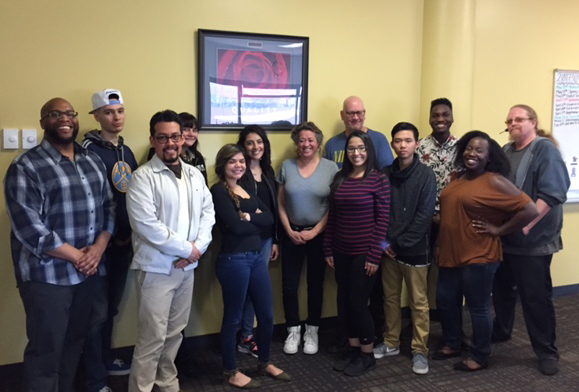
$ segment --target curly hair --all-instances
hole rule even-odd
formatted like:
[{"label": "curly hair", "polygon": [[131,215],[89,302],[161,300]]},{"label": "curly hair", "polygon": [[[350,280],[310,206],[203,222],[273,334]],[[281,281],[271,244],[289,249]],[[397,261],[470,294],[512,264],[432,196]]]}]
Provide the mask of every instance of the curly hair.
[{"label": "curly hair", "polygon": [[478,130],[473,130],[462,136],[456,145],[456,149],[455,164],[461,172],[465,170],[463,158],[463,155],[469,142],[473,139],[477,137],[487,141],[489,146],[488,153],[488,162],[485,168],[485,171],[499,174],[506,177],[510,172],[511,166],[509,161],[500,145],[486,133]]},{"label": "curly hair", "polygon": [[324,137],[322,131],[312,122],[303,122],[292,129],[290,136],[296,146],[299,140],[301,131],[306,130],[313,132],[317,141],[319,147],[321,147]]}]

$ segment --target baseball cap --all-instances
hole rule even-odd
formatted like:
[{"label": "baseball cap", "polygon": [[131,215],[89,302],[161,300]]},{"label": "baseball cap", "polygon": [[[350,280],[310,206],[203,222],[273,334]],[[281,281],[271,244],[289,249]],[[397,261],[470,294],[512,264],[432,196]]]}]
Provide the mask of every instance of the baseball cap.
[{"label": "baseball cap", "polygon": [[118,104],[123,105],[123,99],[120,91],[116,89],[104,89],[106,90],[96,92],[92,96],[92,102],[93,110],[88,113],[91,114],[102,107],[109,105],[114,105]]}]

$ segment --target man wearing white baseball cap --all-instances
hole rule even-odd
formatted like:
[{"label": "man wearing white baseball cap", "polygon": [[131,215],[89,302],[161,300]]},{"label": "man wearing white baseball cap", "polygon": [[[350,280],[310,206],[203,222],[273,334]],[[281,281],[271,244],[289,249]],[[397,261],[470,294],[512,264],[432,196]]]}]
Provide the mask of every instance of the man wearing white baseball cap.
[{"label": "man wearing white baseball cap", "polygon": [[93,93],[92,98],[92,113],[102,129],[91,130],[86,134],[82,146],[97,154],[105,164],[116,204],[116,224],[117,230],[111,239],[105,252],[106,276],[100,277],[101,282],[93,310],[92,319],[93,323],[85,344],[83,358],[85,377],[85,385],[88,392],[106,392],[110,391],[106,385],[108,375],[126,375],[130,373],[130,364],[119,358],[114,358],[111,353],[111,341],[114,316],[118,313],[118,307],[124,291],[128,269],[132,258],[131,231],[126,210],[126,193],[131,176],[138,164],[130,148],[125,143],[120,133],[124,130],[125,116],[124,102],[121,92],[116,89],[107,89]]}]

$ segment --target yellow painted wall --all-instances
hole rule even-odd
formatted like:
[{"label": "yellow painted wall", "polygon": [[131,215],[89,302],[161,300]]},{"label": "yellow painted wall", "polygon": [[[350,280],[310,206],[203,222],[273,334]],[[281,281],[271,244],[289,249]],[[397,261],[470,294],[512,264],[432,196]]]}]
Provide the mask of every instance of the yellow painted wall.
[{"label": "yellow painted wall", "polygon": [[[196,33],[197,28],[310,36],[309,119],[315,121],[329,137],[341,130],[338,114],[342,100],[350,94],[361,95],[366,103],[368,125],[387,134],[394,123],[402,120],[420,123],[423,135],[428,133],[427,116],[433,83],[427,88],[421,84],[424,75],[448,80],[448,92],[437,83],[436,91],[454,101],[457,121],[452,129],[458,136],[471,129],[482,129],[506,143],[506,135],[499,135],[509,107],[517,103],[528,103],[536,109],[544,126],[548,129],[551,118],[553,68],[579,69],[579,52],[573,49],[573,38],[579,36],[579,28],[572,16],[579,14],[579,4],[575,0],[426,0],[361,0],[355,3],[343,0],[296,1],[262,0],[216,0],[212,1],[168,0],[164,2],[57,0],[50,2],[22,0],[0,4],[0,128],[38,128],[38,113],[42,104],[51,97],[62,96],[70,100],[79,112],[82,132],[97,125],[88,114],[92,92],[107,87],[122,89],[127,109],[126,140],[138,157],[143,157],[147,148],[147,123],[152,113],[164,108],[196,112]],[[464,37],[473,55],[472,62],[454,47],[448,51],[447,60],[473,64],[472,85],[460,90],[473,92],[467,104],[450,95],[456,88],[452,74],[439,65],[422,62],[435,50],[448,50],[422,31],[432,28],[433,7],[447,7],[459,1],[466,7],[475,6],[473,23],[468,8],[471,37]],[[26,340],[22,305],[16,289],[9,249],[9,224],[1,188],[0,205],[0,365],[21,361]],[[197,269],[193,312],[188,334],[206,334],[218,331],[222,307],[220,288],[214,275],[212,261],[217,249],[212,246],[206,262]],[[579,228],[579,205],[566,205],[565,210],[564,251],[554,256],[553,279],[556,286],[579,283],[579,271],[574,260],[579,250],[573,235]],[[116,330],[115,345],[121,346],[134,344],[136,304],[133,282],[130,277]],[[210,132],[201,134],[202,150],[207,157],[211,172],[215,154],[221,145],[236,140],[235,134]],[[270,135],[275,166],[292,153],[288,133]],[[283,322],[278,264],[271,267],[274,284],[276,322]],[[17,153],[4,150],[0,153],[0,172],[4,173]],[[329,277],[327,297],[332,299],[336,288]],[[323,314],[334,315],[335,307],[328,302]],[[448,18],[442,18],[435,30],[444,31]]]},{"label": "yellow painted wall", "polygon": [[[324,1],[236,0],[167,0],[162,2],[61,0],[47,1],[3,1],[0,8],[0,128],[38,128],[39,109],[50,97],[61,96],[69,100],[80,113],[81,134],[97,125],[89,114],[91,93],[110,86],[123,91],[127,115],[124,137],[139,159],[143,157],[148,147],[148,119],[158,110],[169,108],[179,111],[196,111],[196,32],[198,28],[306,36],[310,37],[309,98],[309,119],[317,123],[328,137],[340,132],[339,112],[342,100],[352,94],[360,95],[366,102],[367,125],[386,132],[399,119],[418,121],[419,111],[423,0],[362,0],[355,3],[343,0]],[[2,189],[0,202],[0,365],[21,361],[26,341],[23,308],[16,288],[9,248],[9,225]],[[197,271],[193,311],[187,334],[206,334],[219,331],[222,305],[220,289],[212,264],[216,249],[212,249]],[[134,345],[136,296],[131,275],[113,340],[116,346]],[[234,133],[207,132],[200,135],[201,148],[212,172],[215,153],[222,144],[237,140]],[[288,133],[270,135],[275,168],[293,152]],[[272,267],[276,305],[276,322],[283,322],[279,264]],[[335,315],[335,286],[329,273],[325,315]],[[0,154],[0,172],[4,173],[18,152],[2,150]]]},{"label": "yellow painted wall", "polygon": [[[530,105],[538,112],[540,126],[550,131],[552,122],[553,72],[555,68],[579,70],[579,53],[574,39],[579,36],[579,26],[574,18],[579,12],[579,3],[573,0],[542,1],[538,0],[478,0],[476,10],[476,28],[473,88],[473,105],[471,129],[481,129],[493,135],[501,145],[507,142],[508,135],[498,133],[506,128],[504,123],[510,107],[521,103]],[[579,204],[566,204],[564,208],[563,251],[554,256],[552,267],[553,282],[556,287],[579,283],[579,268],[577,262],[579,243],[575,236],[579,229]]]}]

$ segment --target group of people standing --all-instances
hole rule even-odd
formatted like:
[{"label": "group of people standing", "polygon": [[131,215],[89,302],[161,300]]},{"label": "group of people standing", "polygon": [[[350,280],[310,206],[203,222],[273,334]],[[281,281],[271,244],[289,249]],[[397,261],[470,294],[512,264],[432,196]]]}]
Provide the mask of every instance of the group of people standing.
[{"label": "group of people standing", "polygon": [[[232,386],[247,389],[258,387],[260,383],[237,369],[236,350],[256,357],[259,372],[282,382],[292,377],[269,360],[274,318],[268,262],[281,256],[283,303],[288,334],[282,350],[287,354],[318,352],[326,265],[335,270],[339,324],[348,342],[333,367],[348,376],[359,376],[376,367],[376,359],[400,354],[402,281],[406,284],[412,319],[412,370],[417,374],[427,374],[429,325],[428,276],[438,269],[437,304],[445,343],[431,358],[437,360],[461,356],[463,297],[472,318],[472,343],[468,357],[454,365],[455,370],[474,371],[488,367],[491,341],[508,341],[512,331],[517,286],[529,334],[542,373],[552,375],[558,371],[550,264],[553,253],[561,249],[562,206],[570,180],[554,141],[539,136],[537,115],[528,105],[513,106],[506,121],[512,141],[503,149],[485,133],[473,130],[459,140],[449,132],[453,121],[451,101],[443,98],[432,101],[430,113],[431,135],[419,141],[418,128],[404,121],[395,125],[390,134],[395,157],[385,136],[364,126],[366,111],[360,97],[347,97],[340,113],[346,130],[328,140],[322,158],[323,132],[312,122],[301,123],[290,132],[297,156],[284,161],[276,177],[271,161],[272,149],[265,130],[253,124],[240,131],[237,143],[223,145],[215,159],[216,182],[209,191],[204,157],[199,151],[199,133],[194,115],[166,110],[155,114],[150,120],[150,159],[140,167],[120,135],[124,125],[124,102],[119,90],[109,89],[93,94],[93,114],[103,129],[88,132],[82,146],[74,142],[79,130],[77,113],[66,99],[54,98],[42,106],[40,123],[45,132],[42,143],[14,160],[5,178],[6,201],[12,225],[11,242],[18,287],[26,310],[28,343],[24,356],[26,391],[72,391],[77,364],[82,354],[87,392],[107,392],[106,374],[129,374],[129,391],[180,391],[175,360],[191,310],[195,269],[210,243],[215,222],[223,237],[214,268],[222,289],[224,310],[220,337],[225,379]],[[117,312],[129,267],[135,271],[139,304],[137,341],[130,366],[110,355],[111,320]],[[385,319],[383,342],[374,344],[382,329],[368,304],[376,285],[383,300]],[[297,294],[305,261],[307,269],[307,319],[302,329]],[[491,292],[496,315],[493,323],[490,310]]]}]

